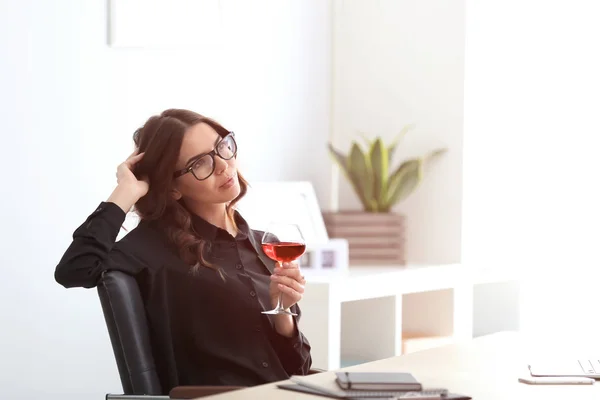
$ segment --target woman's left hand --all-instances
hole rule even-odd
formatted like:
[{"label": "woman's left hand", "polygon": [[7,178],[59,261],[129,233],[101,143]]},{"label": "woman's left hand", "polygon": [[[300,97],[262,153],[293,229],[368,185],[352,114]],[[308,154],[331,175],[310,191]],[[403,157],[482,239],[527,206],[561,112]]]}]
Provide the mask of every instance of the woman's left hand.
[{"label": "woman's left hand", "polygon": [[271,281],[269,289],[272,305],[274,307],[276,307],[280,291],[283,294],[282,299],[283,307],[287,309],[301,300],[304,292],[305,280],[299,269],[297,262],[293,262],[289,263],[283,263],[283,269],[278,263],[271,278],[270,276]]}]

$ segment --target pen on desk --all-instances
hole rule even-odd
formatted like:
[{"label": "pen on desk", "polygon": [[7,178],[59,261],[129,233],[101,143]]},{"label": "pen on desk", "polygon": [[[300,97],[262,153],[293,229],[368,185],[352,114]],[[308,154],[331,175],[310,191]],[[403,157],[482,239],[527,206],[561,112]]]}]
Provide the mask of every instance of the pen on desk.
[{"label": "pen on desk", "polygon": [[417,392],[407,392],[406,394],[400,395],[391,398],[394,400],[402,400],[406,399],[417,400],[440,400],[444,398],[444,397],[439,394],[425,394]]},{"label": "pen on desk", "polygon": [[530,384],[539,385],[567,385],[571,384],[580,385],[584,384],[586,385],[590,385],[595,383],[595,379],[590,378],[586,377],[520,377],[519,382]]}]

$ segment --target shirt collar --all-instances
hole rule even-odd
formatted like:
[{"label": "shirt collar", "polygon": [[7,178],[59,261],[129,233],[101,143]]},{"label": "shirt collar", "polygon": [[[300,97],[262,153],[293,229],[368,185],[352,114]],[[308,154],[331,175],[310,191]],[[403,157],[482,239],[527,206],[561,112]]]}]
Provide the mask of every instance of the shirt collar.
[{"label": "shirt collar", "polygon": [[204,239],[212,242],[217,241],[223,241],[244,240],[248,239],[252,246],[255,250],[259,258],[267,269],[271,274],[274,272],[275,262],[266,256],[266,255],[261,249],[260,241],[253,235],[246,220],[236,211],[234,211],[234,216],[239,232],[235,239],[225,230],[209,223],[204,219],[197,215],[192,213],[192,222],[194,229],[199,236]]},{"label": "shirt collar", "polygon": [[[233,240],[232,236],[225,230],[210,223],[201,217],[191,212],[192,218],[192,225],[196,233],[202,238],[209,241],[222,240]],[[234,219],[238,229],[238,234],[235,239],[238,240],[244,240],[250,236],[250,230],[248,224],[242,216],[236,211],[234,211]]]}]

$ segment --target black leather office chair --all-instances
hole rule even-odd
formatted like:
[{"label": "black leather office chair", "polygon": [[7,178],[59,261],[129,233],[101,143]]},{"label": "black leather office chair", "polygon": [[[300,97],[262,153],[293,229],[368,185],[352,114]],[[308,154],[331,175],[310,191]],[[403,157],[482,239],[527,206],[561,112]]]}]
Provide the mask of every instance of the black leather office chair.
[{"label": "black leather office chair", "polygon": [[[170,396],[163,395],[161,386],[152,354],[147,322],[143,303],[137,282],[134,277],[119,271],[108,271],[103,273],[97,288],[116,361],[124,394],[107,394],[106,400],[138,400],[185,399],[196,398],[238,389],[242,387],[236,386],[182,386],[171,389]],[[309,373],[318,373],[324,370],[314,369]]]},{"label": "black leather office chair", "polygon": [[233,386],[194,386],[173,388],[169,397],[163,394],[152,354],[145,310],[137,282],[133,277],[119,271],[108,271],[103,273],[97,288],[117,365],[124,394],[107,394],[106,399],[111,400],[123,399],[132,400],[154,400],[174,398],[195,398],[241,388]]}]

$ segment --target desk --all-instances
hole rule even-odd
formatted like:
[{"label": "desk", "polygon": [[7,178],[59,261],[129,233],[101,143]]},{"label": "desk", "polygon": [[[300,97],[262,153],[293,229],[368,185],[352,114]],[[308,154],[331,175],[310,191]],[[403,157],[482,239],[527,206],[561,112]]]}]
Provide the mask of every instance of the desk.
[{"label": "desk", "polygon": [[[421,322],[428,325],[426,330],[428,334],[447,336],[459,340],[473,338],[473,294],[475,285],[518,281],[519,276],[517,272],[508,268],[498,269],[471,268],[461,264],[442,265],[372,266],[352,266],[347,272],[336,275],[312,275],[309,271],[305,272],[307,281],[305,293],[300,303],[302,314],[300,328],[309,340],[312,348],[313,366],[320,369],[333,370],[340,368],[345,344],[346,352],[361,356],[362,361],[373,361],[402,354],[403,320],[422,314]],[[408,295],[427,293],[419,303],[419,310],[411,310],[403,319],[402,311]],[[502,326],[500,330],[516,329],[514,326]],[[343,315],[343,305],[351,311]],[[434,310],[428,309],[433,304]]]},{"label": "desk", "polygon": [[[501,332],[442,347],[359,365],[342,369],[349,371],[409,371],[427,387],[444,387],[455,393],[467,394],[475,400],[509,400],[514,399],[575,400],[600,399],[600,383],[593,385],[544,385],[540,386],[518,383],[518,377],[526,371],[525,367],[530,354],[541,354],[545,345],[532,349],[530,344],[537,342],[536,338],[525,340],[514,332]],[[326,397],[303,394],[277,388],[274,383],[202,398],[211,400],[272,399],[322,400]],[[305,378],[315,383],[334,379],[334,372],[319,373]]]}]

